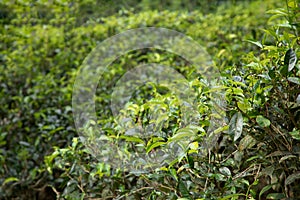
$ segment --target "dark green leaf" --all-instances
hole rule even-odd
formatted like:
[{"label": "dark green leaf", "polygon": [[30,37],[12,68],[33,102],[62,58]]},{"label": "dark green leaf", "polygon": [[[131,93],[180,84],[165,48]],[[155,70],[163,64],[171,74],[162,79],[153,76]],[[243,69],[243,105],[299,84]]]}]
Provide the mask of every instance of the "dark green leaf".
[{"label": "dark green leaf", "polygon": [[285,156],[281,158],[280,157],[279,163],[281,163],[286,160],[291,158],[296,159],[297,159],[297,156],[293,155],[289,155]]},{"label": "dark green leaf", "polygon": [[289,49],[286,53],[284,59],[284,63],[288,68],[288,72],[290,72],[295,66],[297,59],[295,52],[291,49]]},{"label": "dark green leaf", "polygon": [[266,185],[266,186],[262,188],[259,194],[259,199],[261,199],[261,197],[266,191],[270,190],[273,186],[274,185],[276,184],[269,184],[271,185]]},{"label": "dark green leaf", "polygon": [[231,194],[229,195],[228,195],[219,199],[220,200],[236,199],[237,198],[240,196],[246,196],[243,194]]},{"label": "dark green leaf", "polygon": [[295,172],[297,173],[292,174],[287,177],[285,181],[285,185],[288,185],[294,182],[295,180],[300,179],[300,172]]},{"label": "dark green leaf", "polygon": [[258,125],[262,127],[266,127],[270,126],[270,121],[266,118],[261,115],[258,115],[256,118],[256,123],[257,121]]},{"label": "dark green leaf", "polygon": [[179,180],[179,185],[178,186],[179,190],[182,195],[182,197],[190,199],[192,199],[188,190],[185,185],[183,181]]},{"label": "dark green leaf", "polygon": [[227,176],[231,176],[231,170],[230,172],[229,168],[225,167],[221,167],[219,170],[221,173]]},{"label": "dark green leaf", "polygon": [[266,199],[272,199],[273,200],[273,199],[277,200],[280,199],[281,200],[285,198],[286,196],[282,193],[271,193],[267,195]]}]

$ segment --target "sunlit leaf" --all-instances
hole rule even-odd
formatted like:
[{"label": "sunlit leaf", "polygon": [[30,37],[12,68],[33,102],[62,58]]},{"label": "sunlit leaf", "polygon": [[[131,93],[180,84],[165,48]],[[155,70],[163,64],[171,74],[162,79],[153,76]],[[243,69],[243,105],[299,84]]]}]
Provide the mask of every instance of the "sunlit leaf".
[{"label": "sunlit leaf", "polygon": [[297,8],[298,7],[297,2],[296,0],[289,0],[288,2],[288,6],[291,8]]},{"label": "sunlit leaf", "polygon": [[122,135],[121,137],[120,135],[120,139],[124,139],[129,142],[135,142],[144,144],[145,142],[141,139],[137,137],[129,136]]},{"label": "sunlit leaf", "polygon": [[262,46],[261,42],[258,41],[246,40],[245,41],[253,44],[261,48],[263,48],[263,44]]},{"label": "sunlit leaf", "polygon": [[231,170],[230,172],[229,168],[225,167],[221,167],[219,170],[221,173],[227,176],[231,176]]},{"label": "sunlit leaf", "polygon": [[300,104],[300,94],[299,94],[296,99],[296,103],[299,104]]},{"label": "sunlit leaf", "polygon": [[157,142],[153,143],[151,145],[147,146],[146,151],[146,153],[148,153],[153,149],[155,148],[163,145],[167,143],[165,142]]},{"label": "sunlit leaf", "polygon": [[[199,130],[198,128],[190,127],[187,127],[179,129],[173,137],[169,138],[169,140],[170,142],[179,140],[183,138],[187,138],[191,139],[197,136],[197,134]],[[204,131],[203,128],[199,127],[200,128]]]},{"label": "sunlit leaf", "polygon": [[284,59],[284,64],[288,66],[288,71],[290,72],[295,66],[297,60],[296,53],[292,50],[294,49],[289,49],[286,53]]},{"label": "sunlit leaf", "polygon": [[288,77],[288,79],[287,77],[288,81],[292,82],[296,84],[300,85],[300,78],[296,77]]},{"label": "sunlit leaf", "polygon": [[240,112],[236,112],[238,113],[235,113],[231,119],[230,123],[229,124],[229,134],[234,134],[234,141],[235,141],[241,136],[243,127],[243,117],[241,113]]},{"label": "sunlit leaf", "polygon": [[11,182],[19,181],[19,179],[15,177],[9,177],[5,179],[3,183],[3,185],[4,185]]},{"label": "sunlit leaf", "polygon": [[282,16],[284,16],[288,15],[287,11],[285,9],[281,8],[277,9],[268,10],[266,13],[271,14],[278,14]]}]

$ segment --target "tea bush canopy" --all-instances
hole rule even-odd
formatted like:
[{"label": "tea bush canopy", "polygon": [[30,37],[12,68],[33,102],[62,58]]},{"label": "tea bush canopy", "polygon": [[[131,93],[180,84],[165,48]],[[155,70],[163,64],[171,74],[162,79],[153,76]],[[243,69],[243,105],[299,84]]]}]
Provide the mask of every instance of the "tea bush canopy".
[{"label": "tea bush canopy", "polygon": [[183,1],[138,0],[118,1],[87,0],[79,1],[15,1],[5,0],[0,2],[0,117],[0,199],[172,199],[176,200],[199,199],[295,199],[300,196],[300,69],[299,56],[300,4],[298,0],[238,1],[223,0]]}]

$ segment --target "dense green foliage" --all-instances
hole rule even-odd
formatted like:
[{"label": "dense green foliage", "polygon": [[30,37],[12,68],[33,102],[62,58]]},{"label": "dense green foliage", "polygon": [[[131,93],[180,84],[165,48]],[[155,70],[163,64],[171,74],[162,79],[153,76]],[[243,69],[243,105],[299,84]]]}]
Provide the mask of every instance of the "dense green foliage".
[{"label": "dense green foliage", "polygon": [[[215,1],[211,4],[175,1],[131,1],[113,4],[110,0],[101,6],[102,1],[85,0],[71,3],[66,1],[40,1],[33,3],[27,1],[14,3],[7,1],[0,3],[0,72],[0,184],[0,198],[7,199],[53,199],[60,197],[68,199],[100,198],[105,199],[280,199],[287,197],[295,198],[300,196],[300,63],[296,60],[299,56],[300,6],[296,0],[283,1],[277,0],[244,2],[240,3]],[[104,76],[97,89],[96,108],[98,115],[97,125],[105,128],[106,136],[116,139],[127,131],[117,124],[110,111],[111,87],[121,75],[133,66],[144,63],[156,63],[172,66],[187,78],[197,97],[197,108],[202,117],[195,126],[182,128],[178,102],[172,93],[159,85],[151,84],[143,86],[131,99],[132,103],[123,109],[124,115],[137,120],[144,126],[154,124],[159,131],[165,134],[165,138],[153,138],[145,142],[141,138],[120,137],[128,142],[128,151],[133,151],[135,145],[143,143],[148,152],[158,147],[180,132],[197,136],[180,158],[170,165],[145,174],[132,173],[116,169],[96,159],[82,143],[75,129],[72,114],[72,90],[78,69],[90,51],[107,38],[128,29],[151,26],[164,27],[179,31],[191,37],[205,47],[211,56],[221,75],[220,79],[227,103],[225,124],[219,130],[216,144],[207,154],[203,153],[201,146],[209,125],[212,105],[208,102],[210,89],[199,75],[193,71],[194,67],[182,58],[168,52],[152,49],[133,51],[120,57],[112,64],[111,71]],[[149,115],[153,113],[159,115],[161,110],[165,110],[165,117],[163,121],[151,121]]]}]

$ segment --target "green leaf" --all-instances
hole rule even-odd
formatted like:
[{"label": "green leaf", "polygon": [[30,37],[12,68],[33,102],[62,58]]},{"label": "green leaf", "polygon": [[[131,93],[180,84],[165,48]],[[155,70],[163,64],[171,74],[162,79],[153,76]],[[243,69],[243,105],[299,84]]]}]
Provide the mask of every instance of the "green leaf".
[{"label": "green leaf", "polygon": [[255,156],[253,156],[246,160],[246,162],[249,162],[256,159],[258,159],[262,156],[257,155]]},{"label": "green leaf", "polygon": [[289,49],[286,53],[284,59],[284,65],[288,66],[288,72],[290,72],[295,66],[297,59],[295,52],[291,49]]},{"label": "green leaf", "polygon": [[193,169],[195,164],[194,160],[192,156],[187,155],[187,156],[189,167]]},{"label": "green leaf", "polygon": [[219,170],[220,172],[221,173],[227,176],[231,176],[231,170],[230,172],[229,168],[225,167],[221,167]]},{"label": "green leaf", "polygon": [[214,133],[215,135],[224,131],[228,130],[229,126],[228,128],[228,125],[226,125],[221,127],[220,127],[213,131],[213,135]]},{"label": "green leaf", "polygon": [[146,153],[148,153],[153,149],[162,145],[166,144],[166,142],[154,142],[156,143],[152,143],[152,144],[147,146],[146,151]]},{"label": "green leaf", "polygon": [[262,127],[266,127],[270,126],[270,121],[266,118],[261,115],[258,115],[256,118],[256,123],[257,121],[258,125]]},{"label": "green leaf", "polygon": [[294,182],[295,180],[300,179],[300,172],[295,172],[297,173],[292,174],[287,177],[285,181],[285,185],[288,185]]},{"label": "green leaf", "polygon": [[270,14],[275,14],[283,16],[287,16],[288,14],[286,10],[282,8],[277,8],[279,9],[275,9],[269,10],[265,13]]},{"label": "green leaf", "polygon": [[296,99],[296,103],[299,104],[300,104],[300,94],[299,94]]},{"label": "green leaf", "polygon": [[263,44],[262,46],[261,42],[258,41],[246,40],[245,41],[253,44],[261,48],[263,48]]},{"label": "green leaf", "polygon": [[156,124],[160,124],[160,123],[168,120],[169,118],[168,113],[164,113],[166,114],[161,114],[155,122]]},{"label": "green leaf", "polygon": [[287,77],[288,81],[292,82],[296,84],[300,85],[300,78],[296,77],[288,77],[288,79]]},{"label": "green leaf", "polygon": [[225,181],[226,179],[226,178],[223,174],[219,173],[215,173],[210,176],[213,177],[218,181]]},{"label": "green leaf", "polygon": [[59,151],[55,150],[57,151],[54,151],[51,155],[47,156],[44,157],[44,163],[45,161],[47,171],[51,174],[52,174],[52,168],[53,164],[52,163],[55,158],[59,155]]},{"label": "green leaf", "polygon": [[237,105],[240,110],[246,113],[249,108],[250,108],[249,104],[245,98],[244,101],[241,101],[237,102]]},{"label": "green leaf", "polygon": [[[263,31],[267,34],[275,38],[276,39],[278,39],[279,36],[277,35],[276,31],[269,29],[260,29]],[[265,45],[264,50],[272,50],[277,51],[278,47],[274,46],[266,46]]]},{"label": "green leaf", "polygon": [[178,181],[177,171],[173,168],[170,168],[169,171],[172,176],[173,176],[176,181]]},{"label": "green leaf", "polygon": [[145,144],[143,140],[137,137],[127,136],[124,135],[120,136],[120,139],[125,139],[127,141],[131,142],[135,142],[143,144]]},{"label": "green leaf", "polygon": [[240,88],[232,88],[232,90],[233,94],[238,95],[242,97],[244,97],[244,93],[242,89]]},{"label": "green leaf", "polygon": [[59,127],[55,129],[50,131],[49,132],[50,135],[55,133],[66,128],[62,127]]},{"label": "green leaf", "polygon": [[280,199],[280,200],[285,198],[286,196],[282,193],[271,193],[267,195],[266,199],[276,199],[274,200],[279,199]]},{"label": "green leaf", "polygon": [[270,157],[279,156],[287,155],[291,155],[291,153],[287,151],[282,151],[278,150],[278,151],[273,152],[266,156],[266,158]]},{"label": "green leaf", "polygon": [[230,123],[229,124],[229,134],[234,134],[234,141],[235,141],[241,136],[243,127],[243,117],[241,113],[240,112],[236,112],[238,113],[235,113],[231,119]]},{"label": "green leaf", "polygon": [[193,150],[197,150],[199,148],[199,144],[196,140],[196,142],[193,142],[189,144],[189,148]]},{"label": "green leaf", "polygon": [[288,7],[293,8],[297,8],[297,3],[296,2],[298,1],[294,0],[289,0],[288,3]]},{"label": "green leaf", "polygon": [[[190,127],[184,127],[186,128],[182,128],[178,130],[174,136],[169,139],[170,143],[172,141],[182,140],[180,139],[187,137],[191,139],[197,136],[197,132],[200,131],[196,128]],[[201,129],[203,129],[202,127]]]},{"label": "green leaf", "polygon": [[245,136],[245,137],[241,139],[239,146],[238,150],[239,149],[241,151],[245,150],[244,149],[253,147],[256,143],[256,141],[252,136],[248,135]]},{"label": "green leaf", "polygon": [[235,198],[233,197],[246,196],[243,194],[232,194],[225,196],[226,197],[218,198],[218,200],[225,200]]},{"label": "green leaf", "polygon": [[300,140],[300,131],[298,130],[296,130],[294,131],[288,133],[292,136],[293,139]]},{"label": "green leaf", "polygon": [[262,194],[263,194],[267,191],[273,187],[273,185],[277,184],[275,183],[273,184],[267,185],[264,187],[262,189],[259,194],[259,199],[261,199]]},{"label": "green leaf", "polygon": [[179,184],[178,187],[180,192],[184,198],[188,198],[189,200],[192,199],[187,188],[186,187],[183,181],[179,180]]},{"label": "green leaf", "polygon": [[286,156],[285,156],[281,158],[280,157],[279,163],[281,163],[286,160],[290,158],[297,158],[297,156],[293,155],[288,155]]},{"label": "green leaf", "polygon": [[19,181],[19,179],[15,177],[9,177],[5,179],[3,183],[3,185],[7,184],[7,183],[15,181]]}]

